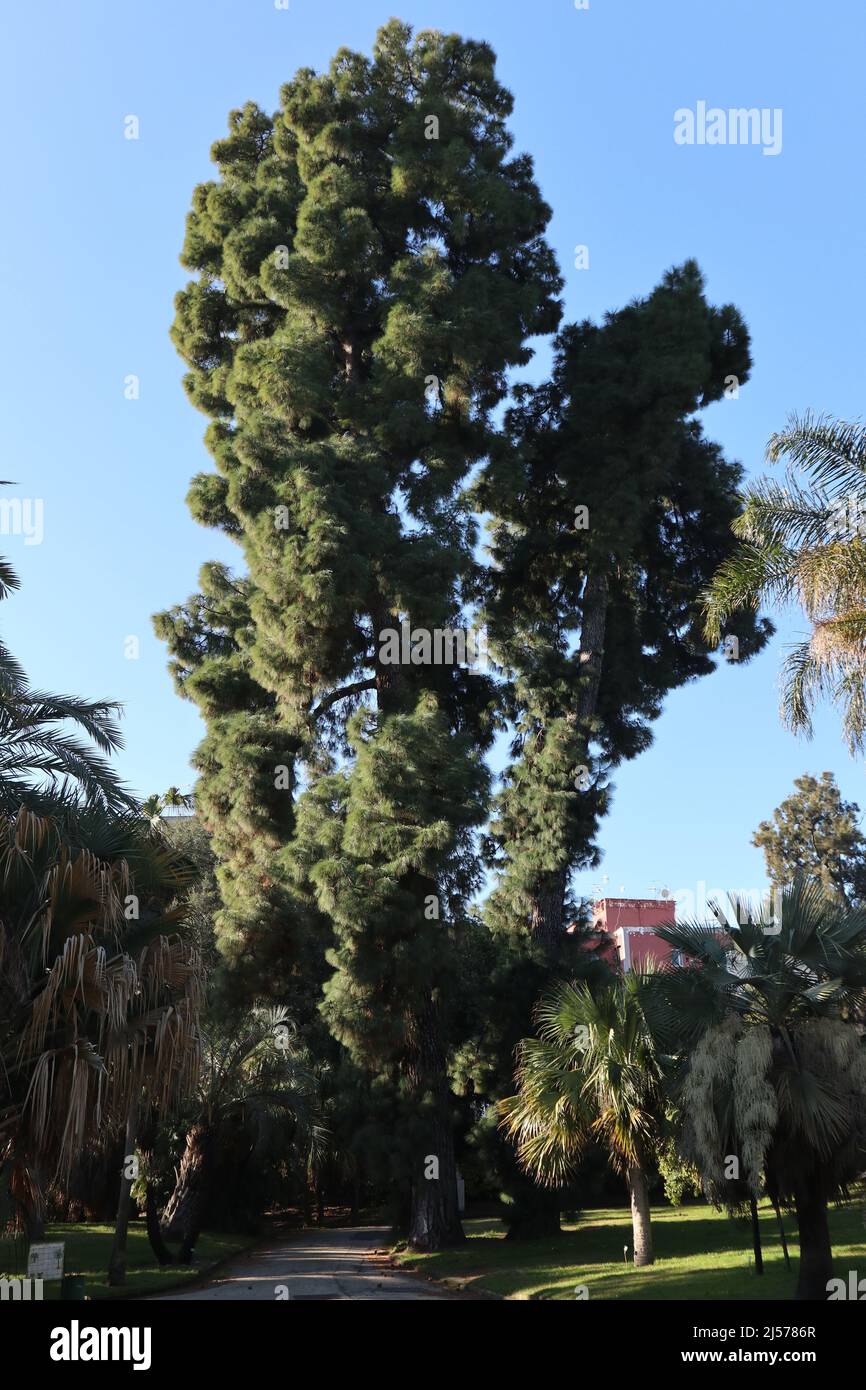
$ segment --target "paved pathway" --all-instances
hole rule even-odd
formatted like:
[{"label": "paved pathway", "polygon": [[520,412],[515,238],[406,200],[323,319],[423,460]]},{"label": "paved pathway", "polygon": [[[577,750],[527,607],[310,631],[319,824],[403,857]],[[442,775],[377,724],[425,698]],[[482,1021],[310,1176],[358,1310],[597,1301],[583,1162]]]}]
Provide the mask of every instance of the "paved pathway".
[{"label": "paved pathway", "polygon": [[279,1297],[285,1299],[285,1288],[291,1300],[411,1300],[448,1299],[455,1298],[416,1275],[391,1270],[382,1258],[372,1253],[386,1244],[389,1230],[385,1226],[329,1229],[295,1232],[272,1240],[224,1266],[210,1282],[194,1290],[155,1295],[162,1300],[277,1300],[277,1286],[281,1286]]}]

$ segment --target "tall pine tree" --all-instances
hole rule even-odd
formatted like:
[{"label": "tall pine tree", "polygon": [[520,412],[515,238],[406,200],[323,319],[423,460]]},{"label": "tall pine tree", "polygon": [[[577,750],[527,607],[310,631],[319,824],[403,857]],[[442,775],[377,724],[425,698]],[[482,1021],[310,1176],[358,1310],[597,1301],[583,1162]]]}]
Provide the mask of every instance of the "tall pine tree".
[{"label": "tall pine tree", "polygon": [[[698,266],[689,262],[667,273],[651,295],[605,317],[604,323],[571,325],[558,338],[552,379],[541,387],[521,387],[505,431],[474,493],[479,506],[493,515],[487,610],[492,649],[512,675],[508,698],[516,737],[493,829],[502,873],[490,904],[492,915],[546,943],[556,944],[568,919],[570,872],[598,862],[592,836],[607,805],[607,773],[648,746],[666,693],[714,669],[716,658],[701,634],[700,592],[722,556],[729,552],[742,470],[704,436],[695,412],[746,382],[751,364],[748,333],[736,308],[709,306]],[[728,629],[737,659],[745,661],[765,643],[772,628],[750,611]]]},{"label": "tall pine tree", "polygon": [[843,799],[833,774],[825,770],[819,778],[806,774],[795,779],[795,789],[773,813],[772,820],[762,821],[752,838],[752,844],[763,849],[768,876],[774,887],[785,888],[799,875],[816,879],[831,902],[847,907],[862,905],[866,899],[866,838],[860,828],[860,807]]},{"label": "tall pine tree", "polygon": [[[709,306],[698,266],[689,262],[667,274],[651,295],[605,317],[604,322],[570,325],[558,337],[552,378],[540,387],[522,387],[473,495],[479,508],[492,514],[492,566],[486,575],[487,615],[492,650],[508,674],[502,697],[515,734],[489,837],[495,883],[486,905],[486,920],[501,944],[495,981],[504,998],[483,1027],[477,1082],[488,1098],[510,1092],[513,1048],[530,1021],[526,986],[537,996],[557,978],[590,975],[599,968],[586,951],[567,949],[565,928],[577,913],[569,888],[572,872],[599,863],[595,834],[609,804],[608,773],[649,746],[666,693],[713,670],[716,662],[702,635],[701,591],[732,544],[730,522],[737,513],[741,470],[704,437],[695,412],[745,382],[750,368],[748,332],[736,308]],[[505,1154],[498,1165],[511,1205],[507,1217],[511,1234],[534,1236],[559,1230],[558,1201],[532,1189]],[[766,642],[770,626],[749,612],[730,631],[738,659],[746,660]],[[491,1030],[508,1065],[493,1077],[483,1059],[497,1056]]]},{"label": "tall pine tree", "polygon": [[[512,98],[496,79],[490,47],[392,22],[379,31],[372,59],[341,49],[325,75],[303,70],[284,87],[273,119],[251,104],[231,116],[229,137],[213,147],[220,178],[196,189],[182,259],[198,275],[178,297],[173,338],[188,365],[188,396],[213,420],[205,436],[218,471],[195,479],[189,499],[194,516],[238,539],[247,569],[235,592],[245,612],[228,636],[209,621],[235,590],[228,574],[209,572],[203,595],[158,621],[178,660],[191,668],[184,685],[208,718],[200,797],[227,856],[221,875],[234,900],[231,927],[241,953],[256,955],[261,934],[272,933],[285,948],[309,906],[290,878],[312,885],[337,937],[326,1009],[330,1023],[355,1058],[399,1077],[413,1122],[411,1241],[425,1249],[459,1238],[441,1000],[448,972],[447,929],[435,936],[430,901],[459,899],[467,834],[483,814],[485,780],[478,760],[491,735],[492,684],[485,674],[451,665],[391,664],[383,659],[382,634],[402,625],[429,632],[465,622],[465,583],[472,570],[476,527],[459,494],[469,471],[490,449],[492,411],[505,395],[507,371],[528,361],[527,338],[556,328],[560,281],[543,233],[549,216],[526,157],[513,155],[506,125]],[[317,864],[294,852],[298,787],[306,785],[314,827],[302,833],[305,853],[321,833],[321,798],[333,797],[332,841]]]}]

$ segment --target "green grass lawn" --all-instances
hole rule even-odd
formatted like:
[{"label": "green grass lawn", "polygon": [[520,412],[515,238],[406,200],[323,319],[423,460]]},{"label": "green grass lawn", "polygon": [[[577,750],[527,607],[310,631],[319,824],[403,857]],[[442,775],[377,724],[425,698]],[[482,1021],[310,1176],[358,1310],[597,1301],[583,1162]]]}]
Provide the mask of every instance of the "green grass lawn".
[{"label": "green grass lawn", "polygon": [[[587,1210],[576,1223],[565,1223],[561,1238],[522,1242],[505,1241],[503,1225],[497,1220],[469,1220],[463,1223],[469,1240],[463,1248],[428,1255],[400,1252],[394,1257],[401,1267],[417,1269],[456,1288],[483,1290],[511,1299],[575,1299],[575,1286],[586,1285],[590,1299],[663,1300],[790,1299],[796,1285],[798,1248],[793,1218],[784,1218],[792,1269],[786,1270],[774,1210],[767,1202],[759,1208],[765,1272],[761,1278],[754,1274],[750,1225],[744,1221],[735,1221],[705,1205],[653,1208],[652,1218],[656,1263],[640,1269],[623,1262],[623,1245],[632,1243],[630,1212],[623,1207]],[[866,1276],[866,1216],[862,1202],[853,1202],[829,1213],[836,1274],[847,1278],[848,1270],[859,1269],[858,1277]]]},{"label": "green grass lawn", "polygon": [[[106,1273],[115,1229],[111,1225],[81,1224],[51,1224],[46,1227],[45,1241],[65,1241],[65,1273],[83,1276],[87,1297],[99,1299],[146,1295],[195,1280],[205,1268],[250,1245],[251,1237],[203,1233],[195,1247],[195,1264],[186,1267],[170,1266],[161,1269],[153,1256],[143,1223],[130,1223],[126,1285],[111,1289],[106,1282]],[[49,1300],[60,1299],[59,1282],[52,1281],[44,1285],[44,1297]],[[0,1267],[5,1262],[0,1250]],[[26,1259],[26,1243],[23,1248]]]}]

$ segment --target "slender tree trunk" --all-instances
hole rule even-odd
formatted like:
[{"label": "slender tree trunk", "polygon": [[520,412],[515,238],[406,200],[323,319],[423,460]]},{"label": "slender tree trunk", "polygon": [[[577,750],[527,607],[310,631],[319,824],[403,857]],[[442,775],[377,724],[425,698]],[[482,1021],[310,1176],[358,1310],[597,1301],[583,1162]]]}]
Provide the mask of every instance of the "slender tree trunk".
[{"label": "slender tree trunk", "polygon": [[325,1215],[325,1196],[323,1187],[320,1182],[317,1186],[317,1221],[319,1226],[323,1226]]},{"label": "slender tree trunk", "polygon": [[750,1214],[754,1253],[756,1274],[763,1275],[764,1270],[761,1239],[757,1203],[755,1197],[750,1197]]},{"label": "slender tree trunk", "polygon": [[833,1277],[832,1252],[827,1215],[826,1199],[816,1183],[814,1188],[805,1184],[795,1192],[795,1208],[799,1234],[800,1256],[798,1284],[795,1297],[799,1300],[826,1301],[828,1296],[828,1283]]},{"label": "slender tree trunk", "polygon": [[790,1270],[790,1258],[785,1229],[779,1203],[774,1199],[773,1204],[777,1220],[786,1268]]},{"label": "slender tree trunk", "polygon": [[410,1222],[408,1240],[412,1248],[421,1251],[432,1251],[462,1243],[465,1237],[459,1215],[450,1095],[437,1006],[431,998],[421,1015],[410,1019],[409,1032],[412,1044],[407,1070],[414,1096],[427,1113],[429,1139],[413,1163]]},{"label": "slender tree trunk", "polygon": [[633,1261],[636,1266],[646,1266],[654,1263],[650,1208],[646,1170],[640,1162],[629,1166],[627,1173],[627,1182],[631,1200],[633,1236]]},{"label": "slender tree trunk", "polygon": [[140,1088],[136,1085],[133,1089],[126,1120],[123,1162],[113,1244],[108,1269],[108,1285],[113,1286],[124,1285],[126,1275],[128,1226],[133,1178],[127,1176],[127,1168],[134,1155],[137,1141]]}]

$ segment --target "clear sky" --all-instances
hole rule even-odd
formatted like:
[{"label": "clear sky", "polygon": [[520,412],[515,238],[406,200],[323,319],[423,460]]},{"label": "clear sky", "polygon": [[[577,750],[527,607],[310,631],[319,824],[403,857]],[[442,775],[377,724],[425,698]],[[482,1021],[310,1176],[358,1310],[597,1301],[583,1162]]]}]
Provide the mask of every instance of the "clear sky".
[{"label": "clear sky", "polygon": [[[185,401],[181,365],[168,339],[174,293],[186,279],[177,259],[193,185],[210,176],[209,145],[225,133],[227,112],[250,98],[274,110],[280,85],[300,66],[323,67],[342,44],[369,52],[376,28],[392,16],[490,41],[499,56],[499,74],[515,95],[515,147],[532,152],[542,190],[555,211],[549,234],[564,272],[566,320],[593,317],[651,289],[667,266],[694,255],[705,270],[711,299],[738,303],[752,331],[755,368],[741,395],[706,412],[706,430],[752,473],[762,471],[765,442],[791,411],[809,407],[851,419],[862,414],[864,391],[864,132],[866,11],[860,0],[591,0],[587,11],[568,0],[291,0],[284,11],[269,0],[160,0],[134,5],[101,0],[36,5],[19,0],[6,8],[0,67],[5,198],[0,237],[2,475],[18,484],[4,493],[44,500],[44,540],[31,546],[18,534],[0,537],[22,580],[22,591],[0,609],[0,630],[36,684],[61,692],[118,699],[126,706],[121,773],[143,794],[193,782],[188,759],[203,730],[195,709],[175,697],[149,615],[192,593],[203,560],[238,556],[231,543],[194,525],[184,504],[189,478],[210,462],[201,441],[206,421]],[[603,828],[604,866],[579,882],[586,892],[607,873],[606,891],[642,897],[654,886],[753,888],[763,883],[763,856],[750,846],[751,833],[805,771],[834,770],[845,794],[866,806],[864,766],[847,757],[834,713],[821,714],[812,744],[793,739],[777,722],[777,674],[784,647],[803,627],[795,614],[765,654],[744,670],[732,666],[670,697],[650,752],[617,774],[614,809]],[[673,112],[699,103],[782,110],[782,149],[772,157],[755,146],[676,145]],[[140,381],[140,399],[125,400],[124,382],[133,373]],[[577,244],[589,246],[589,270],[573,266]],[[129,114],[141,122],[138,141],[123,138]],[[128,637],[141,641],[138,660],[124,656]]]}]

